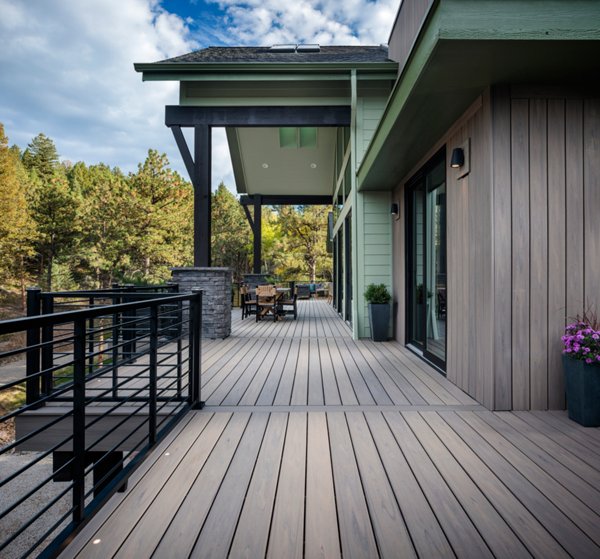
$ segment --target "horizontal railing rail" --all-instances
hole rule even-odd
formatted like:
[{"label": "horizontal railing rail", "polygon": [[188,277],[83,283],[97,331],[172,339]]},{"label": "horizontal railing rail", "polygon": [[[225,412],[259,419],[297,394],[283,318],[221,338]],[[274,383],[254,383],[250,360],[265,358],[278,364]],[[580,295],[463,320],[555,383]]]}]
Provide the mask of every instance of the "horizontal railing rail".
[{"label": "horizontal railing rail", "polygon": [[[128,478],[146,454],[189,408],[200,408],[201,292],[181,295],[148,291],[144,293],[105,291],[107,304],[95,304],[82,309],[48,313],[35,315],[0,322],[0,336],[25,333],[25,343],[0,354],[0,359],[23,356],[26,360],[25,373],[0,385],[0,427],[6,435],[0,442],[0,459],[3,465],[0,475],[0,556],[56,555],[71,535],[116,491],[124,487]],[[34,297],[42,300],[40,291]]]}]

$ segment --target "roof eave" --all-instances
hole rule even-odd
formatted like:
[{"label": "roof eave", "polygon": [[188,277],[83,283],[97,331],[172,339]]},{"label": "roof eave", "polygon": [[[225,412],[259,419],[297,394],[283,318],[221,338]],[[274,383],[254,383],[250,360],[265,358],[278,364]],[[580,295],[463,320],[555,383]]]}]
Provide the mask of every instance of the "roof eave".
[{"label": "roof eave", "polygon": [[238,63],[134,63],[134,70],[143,74],[142,79],[146,81],[169,80],[180,80],[182,76],[207,73],[236,73],[243,74],[251,72],[276,73],[282,72],[293,73],[346,73],[353,69],[363,72],[397,72],[397,63],[391,61],[387,62],[317,63],[258,63],[254,62]]}]

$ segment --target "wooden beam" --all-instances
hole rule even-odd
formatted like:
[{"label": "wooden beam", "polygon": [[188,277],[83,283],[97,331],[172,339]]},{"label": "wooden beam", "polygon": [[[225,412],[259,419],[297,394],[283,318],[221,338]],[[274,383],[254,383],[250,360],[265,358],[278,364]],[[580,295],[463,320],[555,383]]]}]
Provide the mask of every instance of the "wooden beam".
[{"label": "wooden beam", "polygon": [[253,232],[254,234],[254,222],[251,214],[249,210],[247,205],[244,205],[242,206],[248,221]]},{"label": "wooden beam", "polygon": [[[332,195],[261,195],[262,205],[332,205]],[[241,206],[254,205],[254,195],[244,195],[240,197]]]},{"label": "wooden beam", "polygon": [[190,151],[180,126],[172,126],[171,129],[181,155],[191,180],[193,181],[194,171],[194,162],[191,155]]},{"label": "wooden beam", "polygon": [[168,127],[179,126],[189,127],[201,125],[225,127],[269,127],[292,126],[337,127],[350,125],[350,106],[262,106],[240,107],[208,107],[186,106],[166,106],[165,117],[165,122]]}]

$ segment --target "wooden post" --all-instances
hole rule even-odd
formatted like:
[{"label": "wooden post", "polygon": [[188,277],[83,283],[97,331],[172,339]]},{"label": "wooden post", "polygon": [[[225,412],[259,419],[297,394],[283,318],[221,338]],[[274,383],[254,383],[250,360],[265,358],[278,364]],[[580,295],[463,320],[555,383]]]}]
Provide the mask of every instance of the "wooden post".
[{"label": "wooden post", "polygon": [[211,128],[205,124],[195,126],[194,157],[194,175],[192,179],[194,187],[194,266],[199,267],[210,267],[211,263]]},{"label": "wooden post", "polygon": [[261,219],[262,211],[262,199],[261,195],[255,194],[253,198],[254,200],[254,215],[253,226],[254,248],[254,256],[253,273],[257,274],[261,274],[261,263],[262,257],[261,253],[262,243],[262,223]]}]

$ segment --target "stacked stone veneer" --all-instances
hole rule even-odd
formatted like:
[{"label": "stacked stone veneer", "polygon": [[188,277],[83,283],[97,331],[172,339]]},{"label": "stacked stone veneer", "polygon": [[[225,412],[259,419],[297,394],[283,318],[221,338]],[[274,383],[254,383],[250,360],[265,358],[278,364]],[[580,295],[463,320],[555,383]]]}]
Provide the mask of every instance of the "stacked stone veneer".
[{"label": "stacked stone veneer", "polygon": [[178,284],[180,293],[190,292],[194,289],[199,289],[203,291],[202,318],[202,338],[227,338],[231,333],[231,309],[232,273],[229,268],[213,268],[187,267],[172,269],[172,281]]}]

